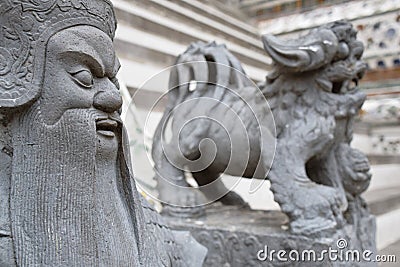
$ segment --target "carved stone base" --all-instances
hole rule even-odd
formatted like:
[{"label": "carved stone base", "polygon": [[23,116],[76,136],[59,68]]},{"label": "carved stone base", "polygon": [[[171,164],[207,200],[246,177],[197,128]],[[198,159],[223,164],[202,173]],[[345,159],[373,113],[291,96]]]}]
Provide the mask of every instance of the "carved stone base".
[{"label": "carved stone base", "polygon": [[[257,211],[213,204],[207,211],[205,216],[198,218],[179,218],[165,217],[171,228],[179,230],[189,230],[200,243],[208,248],[208,253],[203,266],[229,266],[233,267],[254,266],[359,266],[377,266],[375,262],[366,262],[363,258],[363,252],[373,260],[376,254],[375,241],[375,220],[373,216],[369,215],[359,218],[357,226],[346,224],[343,228],[310,236],[304,236],[291,234],[288,229],[288,218],[279,211]],[[360,262],[353,260],[355,253],[359,253]],[[315,251],[315,262],[313,255]],[[273,258],[271,262],[271,252]],[[360,251],[351,253],[355,250]],[[286,252],[277,252],[281,250]]]}]

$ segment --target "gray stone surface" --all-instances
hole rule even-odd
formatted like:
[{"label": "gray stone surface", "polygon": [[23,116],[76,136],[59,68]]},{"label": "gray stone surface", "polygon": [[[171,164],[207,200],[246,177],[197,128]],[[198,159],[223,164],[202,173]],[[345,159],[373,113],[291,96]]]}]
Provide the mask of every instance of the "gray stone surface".
[{"label": "gray stone surface", "polygon": [[[213,205],[206,210],[206,216],[199,218],[180,218],[172,217],[167,219],[172,228],[182,230],[190,230],[192,234],[198,241],[209,249],[203,266],[230,266],[234,267],[249,266],[348,266],[376,266],[376,262],[367,262],[368,258],[373,260],[376,255],[374,230],[376,225],[373,215],[362,219],[359,226],[348,225],[337,231],[327,231],[318,238],[293,234],[288,231],[288,217],[280,211],[258,211],[230,206]],[[359,236],[357,228],[361,226],[366,236]],[[363,261],[362,253],[368,250],[372,252]],[[281,250],[287,251],[279,259],[277,253]],[[350,254],[355,256],[345,256]],[[357,260],[358,255],[360,260]]]},{"label": "gray stone surface", "polygon": [[[281,40],[271,35],[264,35],[262,39],[266,51],[274,61],[273,69],[258,88],[247,79],[239,62],[224,46],[213,43],[193,43],[177,60],[177,66],[171,72],[168,105],[154,136],[153,152],[161,200],[165,202],[163,213],[178,217],[204,216],[204,204],[218,199],[225,205],[247,206],[242,199],[223,185],[219,178],[221,173],[248,178],[269,179],[275,200],[288,217],[290,234],[307,238],[312,244],[328,234],[330,238],[340,235],[351,228],[349,237],[356,248],[368,247],[375,250],[375,227],[374,220],[360,195],[369,185],[371,177],[369,163],[365,155],[350,146],[353,134],[353,123],[366,97],[357,87],[367,67],[361,59],[364,48],[362,43],[356,39],[356,31],[348,21],[338,21],[320,27],[298,39]],[[190,187],[185,174],[191,172],[200,190]],[[225,221],[232,219],[221,214]],[[214,245],[206,243],[210,250]],[[270,225],[267,219],[265,225]]]},{"label": "gray stone surface", "polygon": [[400,241],[397,241],[386,248],[380,251],[379,252],[380,255],[393,256],[396,258],[390,257],[392,258],[388,259],[386,258],[385,262],[380,263],[380,266],[383,267],[395,267],[399,266],[400,252]]},{"label": "gray stone surface", "polygon": [[[111,3],[106,0],[53,0],[47,1],[5,0],[0,5],[0,122],[0,266],[194,266],[200,266],[206,250],[187,234],[171,232],[156,211],[143,200],[136,189],[132,173],[126,136],[119,114],[122,103],[116,78],[119,66],[112,43],[115,31],[116,23]],[[184,246],[191,248],[194,255],[188,254],[188,250],[178,249]]]}]

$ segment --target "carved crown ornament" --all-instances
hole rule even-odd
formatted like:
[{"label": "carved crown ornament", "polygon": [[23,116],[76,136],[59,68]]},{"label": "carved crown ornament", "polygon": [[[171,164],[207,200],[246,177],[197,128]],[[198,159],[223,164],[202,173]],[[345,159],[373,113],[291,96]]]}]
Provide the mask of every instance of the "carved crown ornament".
[{"label": "carved crown ornament", "polygon": [[111,2],[107,0],[3,0],[0,4],[0,107],[18,107],[32,101],[40,94],[40,90],[43,77],[45,53],[46,46],[50,37],[61,30],[78,25],[90,25],[100,29],[107,34],[113,39],[116,28],[116,21]]}]

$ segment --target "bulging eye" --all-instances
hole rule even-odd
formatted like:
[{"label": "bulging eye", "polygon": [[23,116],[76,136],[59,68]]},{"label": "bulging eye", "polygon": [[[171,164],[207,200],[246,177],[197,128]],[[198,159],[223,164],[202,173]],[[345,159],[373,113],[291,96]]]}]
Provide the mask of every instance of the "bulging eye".
[{"label": "bulging eye", "polygon": [[335,56],[335,60],[341,60],[346,58],[349,54],[349,48],[347,44],[343,42],[340,42],[338,46],[338,48],[337,52]]},{"label": "bulging eye", "polygon": [[91,88],[93,85],[93,76],[91,72],[87,70],[81,70],[79,71],[74,73],[70,73],[73,78],[77,84],[86,88]]}]

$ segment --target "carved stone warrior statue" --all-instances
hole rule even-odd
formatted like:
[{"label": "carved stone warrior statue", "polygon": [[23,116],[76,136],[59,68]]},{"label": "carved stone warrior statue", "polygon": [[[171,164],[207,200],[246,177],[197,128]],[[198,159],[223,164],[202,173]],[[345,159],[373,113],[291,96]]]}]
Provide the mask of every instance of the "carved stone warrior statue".
[{"label": "carved stone warrior statue", "polygon": [[133,179],[126,137],[119,113],[122,104],[116,77],[119,66],[112,43],[116,27],[116,23],[111,3],[107,0],[51,0],[45,1],[23,0],[3,0],[0,4],[0,150],[0,266],[190,266],[200,266],[205,249],[192,240],[187,234],[170,231],[155,211],[139,196]]},{"label": "carved stone warrior statue", "polygon": [[[169,102],[154,137],[153,156],[158,176],[160,197],[171,205],[165,205],[165,212],[173,215],[183,211],[174,206],[195,207],[200,195],[193,193],[193,197],[171,193],[180,188],[190,187],[183,172],[190,171],[204,194],[207,198],[217,195],[224,204],[245,205],[244,201],[233,192],[228,192],[218,178],[222,172],[232,175],[258,179],[269,179],[275,200],[290,219],[290,232],[311,236],[341,229],[346,223],[362,228],[359,224],[362,218],[371,218],[360,195],[368,187],[371,177],[367,158],[359,151],[351,147],[353,121],[365,99],[365,94],[357,88],[358,81],[363,76],[366,66],[361,60],[363,45],[356,37],[356,32],[350,23],[342,20],[319,27],[299,39],[281,40],[268,34],[262,38],[266,51],[275,63],[265,82],[259,89],[245,76],[239,61],[224,46],[213,43],[207,44],[200,42],[192,44],[177,60],[177,66],[171,71]],[[207,168],[194,168],[188,161],[200,161],[202,157],[208,159],[211,153],[214,160],[203,165]],[[238,138],[238,129],[242,123],[245,128],[242,140],[235,144],[227,142]],[[240,173],[236,170],[238,157],[247,157]],[[235,110],[237,117],[226,115],[215,117],[222,110]],[[213,140],[217,151],[210,152],[211,146],[204,145],[203,140]],[[168,125],[171,125],[169,141],[164,136]],[[213,189],[205,190],[202,185],[212,184]],[[194,80],[198,84],[195,89],[189,89]],[[268,106],[267,99],[273,116],[273,121],[267,110]],[[241,148],[234,151],[237,146]]]}]

